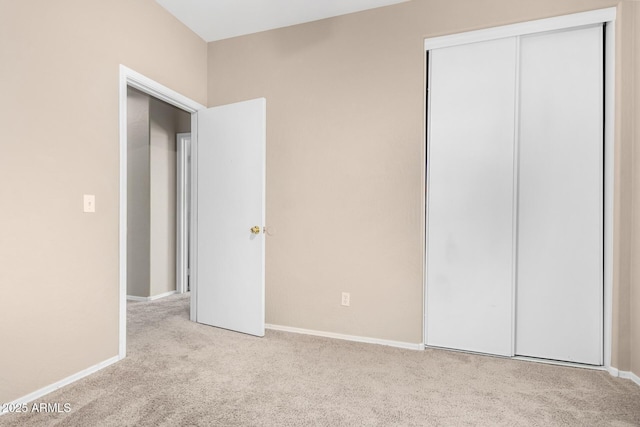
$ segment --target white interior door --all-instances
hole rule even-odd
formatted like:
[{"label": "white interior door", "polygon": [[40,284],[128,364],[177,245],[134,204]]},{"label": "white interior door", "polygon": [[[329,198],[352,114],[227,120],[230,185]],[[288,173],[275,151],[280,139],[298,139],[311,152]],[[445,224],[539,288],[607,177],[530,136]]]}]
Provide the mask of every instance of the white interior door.
[{"label": "white interior door", "polygon": [[[195,256],[196,282],[196,322],[259,336],[264,336],[264,288],[265,238],[263,232],[265,213],[265,174],[266,100],[262,98],[198,111],[197,157],[196,212],[196,252]],[[257,235],[250,228],[258,226]]]},{"label": "white interior door", "polygon": [[602,363],[603,250],[603,26],[593,27],[527,36],[521,38],[520,118],[518,239],[517,252],[516,354],[528,356],[598,365]]},{"label": "white interior door", "polygon": [[428,345],[503,355],[512,355],[512,343],[513,157],[516,39],[509,38],[432,50],[430,54],[429,112],[428,201],[426,341]]}]

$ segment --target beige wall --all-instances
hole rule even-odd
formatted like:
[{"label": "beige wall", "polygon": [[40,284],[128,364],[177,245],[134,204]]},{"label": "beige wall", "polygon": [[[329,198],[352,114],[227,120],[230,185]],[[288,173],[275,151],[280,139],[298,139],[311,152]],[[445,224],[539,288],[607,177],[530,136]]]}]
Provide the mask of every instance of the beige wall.
[{"label": "beige wall", "polygon": [[616,146],[615,158],[614,247],[614,291],[613,306],[612,365],[623,371],[631,371],[640,376],[640,355],[637,332],[640,308],[636,300],[639,287],[637,273],[640,244],[638,232],[640,224],[640,217],[637,188],[635,184],[639,170],[638,158],[634,156],[640,143],[639,135],[636,131],[637,116],[639,111],[636,102],[640,83],[637,65],[637,59],[640,47],[638,41],[638,4],[634,1],[622,1],[617,8],[619,14],[616,24],[616,122],[615,126]]},{"label": "beige wall", "polygon": [[635,43],[635,48],[630,59],[634,61],[632,76],[632,84],[635,91],[634,103],[635,109],[631,122],[633,126],[634,155],[633,160],[634,179],[633,190],[633,220],[634,244],[632,252],[633,269],[629,302],[630,316],[630,370],[640,377],[640,2],[629,3],[629,14],[634,17],[631,35]]},{"label": "beige wall", "polygon": [[176,289],[176,134],[190,131],[190,114],[154,98],[151,98],[150,105],[150,217],[150,283],[149,296],[159,295]]},{"label": "beige wall", "polygon": [[[278,231],[267,240],[267,323],[416,343],[422,342],[424,226],[424,38],[618,5],[616,0],[517,1],[507,0],[414,0],[403,4],[208,44],[208,99],[211,106],[257,97],[267,98],[267,223]],[[632,172],[637,161],[630,160],[638,137],[633,132],[633,88],[638,78],[637,66],[632,61],[640,46],[633,29],[639,21],[635,3],[624,1],[620,9],[616,58],[617,75],[616,218],[616,282],[614,286],[614,366],[640,373],[638,285],[631,289],[631,234],[640,219],[631,209]],[[351,308],[340,307],[340,291],[351,292]],[[640,250],[640,237],[634,237]]]},{"label": "beige wall", "polygon": [[[118,351],[118,233],[119,164],[118,89],[119,64],[123,64],[201,103],[206,104],[206,44],[152,0],[20,0],[0,0],[0,127],[2,131],[0,165],[0,198],[2,205],[0,228],[0,284],[4,297],[0,299],[0,402],[11,401],[117,355]],[[82,213],[82,194],[96,194],[96,214]]]},{"label": "beige wall", "polygon": [[150,227],[149,223],[150,213],[150,143],[150,96],[129,87],[127,98],[127,114],[128,118],[127,131],[127,272],[127,295],[142,297],[149,297],[150,269]]}]

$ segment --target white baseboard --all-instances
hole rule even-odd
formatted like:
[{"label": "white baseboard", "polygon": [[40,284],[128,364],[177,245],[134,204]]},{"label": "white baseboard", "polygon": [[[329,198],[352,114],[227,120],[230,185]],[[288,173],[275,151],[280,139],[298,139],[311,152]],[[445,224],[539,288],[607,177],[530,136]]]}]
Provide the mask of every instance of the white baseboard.
[{"label": "white baseboard", "polygon": [[628,371],[620,371],[619,373],[619,377],[622,378],[629,379],[635,383],[639,386],[640,386],[640,377],[632,372]]},{"label": "white baseboard", "polygon": [[403,342],[388,340],[366,337],[357,336],[328,332],[278,325],[266,324],[266,329],[302,334],[330,338],[363,343],[383,345],[405,349],[416,350],[424,350],[424,344]]},{"label": "white baseboard", "polygon": [[631,380],[639,386],[640,386],[640,377],[634,373],[629,371],[620,371],[619,369],[612,367],[606,367],[607,370],[611,376],[618,377]]},{"label": "white baseboard", "polygon": [[[29,403],[63,387],[81,379],[121,360],[119,356],[115,356],[111,358],[90,367],[77,373],[63,379],[57,382],[42,388],[9,403],[7,406],[17,406]],[[0,411],[0,416],[9,412],[5,410],[6,411]]]},{"label": "white baseboard", "polygon": [[177,293],[177,291],[170,291],[165,293],[148,297],[141,297],[129,295],[127,295],[127,300],[134,301],[147,302],[152,301],[173,295]]}]

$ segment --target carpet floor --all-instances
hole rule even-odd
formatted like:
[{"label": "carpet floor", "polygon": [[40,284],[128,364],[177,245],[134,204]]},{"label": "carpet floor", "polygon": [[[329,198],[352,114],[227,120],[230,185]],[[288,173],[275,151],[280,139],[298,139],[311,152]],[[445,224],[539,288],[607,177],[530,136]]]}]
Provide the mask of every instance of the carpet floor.
[{"label": "carpet floor", "polygon": [[268,330],[263,339],[189,322],[188,295],[177,295],[153,302],[137,302],[128,304],[128,358],[37,400],[71,404],[69,413],[14,413],[0,416],[1,426],[640,426],[640,387],[629,380],[614,378],[605,372],[439,350],[414,351]]}]

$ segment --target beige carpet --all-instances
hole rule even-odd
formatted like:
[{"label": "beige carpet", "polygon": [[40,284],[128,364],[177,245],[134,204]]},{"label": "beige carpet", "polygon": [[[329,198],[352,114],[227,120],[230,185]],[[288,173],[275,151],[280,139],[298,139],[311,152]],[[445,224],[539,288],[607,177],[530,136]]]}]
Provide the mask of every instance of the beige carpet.
[{"label": "beige carpet", "polygon": [[9,414],[0,417],[1,426],[394,426],[640,426],[640,387],[630,381],[614,378],[606,372],[563,367],[437,350],[414,351],[271,331],[262,339],[191,323],[188,319],[188,300],[183,296],[172,296],[159,301],[129,303],[129,343],[127,359],[44,397],[39,402],[71,403],[71,412],[58,414]]}]

